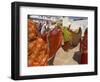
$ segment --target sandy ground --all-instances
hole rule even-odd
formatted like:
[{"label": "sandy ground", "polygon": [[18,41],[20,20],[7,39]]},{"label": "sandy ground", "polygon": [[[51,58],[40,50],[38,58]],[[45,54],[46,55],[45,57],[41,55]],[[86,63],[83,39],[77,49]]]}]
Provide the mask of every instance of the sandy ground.
[{"label": "sandy ground", "polygon": [[[73,65],[73,64],[78,64],[78,62],[80,60],[80,52],[79,52],[79,46],[80,46],[80,44],[78,44],[79,45],[72,49],[70,49],[68,51],[64,51],[62,48],[63,47],[59,48],[59,50],[57,52],[53,63],[54,65]],[[74,59],[75,55],[78,55],[76,56],[76,60]],[[76,52],[79,52],[79,53],[76,53]],[[76,54],[75,53],[76,53]],[[76,61],[77,60],[77,61]]]}]

